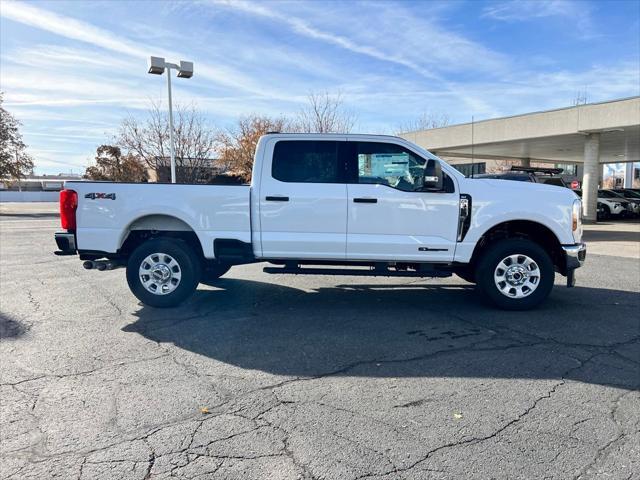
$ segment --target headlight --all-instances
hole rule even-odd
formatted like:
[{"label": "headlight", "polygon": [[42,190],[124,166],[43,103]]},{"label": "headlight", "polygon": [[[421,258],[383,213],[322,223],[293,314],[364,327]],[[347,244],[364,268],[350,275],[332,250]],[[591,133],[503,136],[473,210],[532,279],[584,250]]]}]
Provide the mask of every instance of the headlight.
[{"label": "headlight", "polygon": [[614,208],[618,208],[622,207],[622,204],[620,203],[614,203]]},{"label": "headlight", "polygon": [[582,204],[581,200],[577,199],[573,201],[572,210],[572,230],[574,239],[577,243],[581,240],[582,234]]}]

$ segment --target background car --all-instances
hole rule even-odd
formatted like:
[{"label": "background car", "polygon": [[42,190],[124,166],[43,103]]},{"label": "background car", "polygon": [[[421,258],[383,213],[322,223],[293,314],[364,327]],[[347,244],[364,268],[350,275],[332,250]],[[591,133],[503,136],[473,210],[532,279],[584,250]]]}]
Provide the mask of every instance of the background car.
[{"label": "background car", "polygon": [[[627,205],[629,202],[624,201],[624,199],[614,199],[602,197],[601,198],[599,194],[598,201],[604,210],[603,218],[608,218],[612,216],[616,216],[623,217],[628,215]],[[578,189],[572,191],[582,198],[582,190]]]},{"label": "background car", "polygon": [[630,198],[617,191],[605,189],[599,191],[598,196],[602,198],[607,198],[616,200],[619,199],[624,202],[627,204],[622,203],[628,211],[628,215],[632,216],[636,216],[640,215],[640,199]]},{"label": "background car", "polygon": [[546,168],[532,167],[512,166],[510,171],[495,173],[474,175],[473,178],[496,179],[541,183],[564,187],[568,187],[567,183],[560,175],[564,170],[560,168]]},{"label": "background car", "polygon": [[606,209],[605,208],[604,204],[601,202],[597,202],[597,219],[600,220],[605,220],[609,218],[609,216]]},{"label": "background car", "polygon": [[630,199],[636,199],[640,200],[640,189],[624,188],[620,189],[616,189],[612,191],[619,193],[621,193],[624,197]]}]

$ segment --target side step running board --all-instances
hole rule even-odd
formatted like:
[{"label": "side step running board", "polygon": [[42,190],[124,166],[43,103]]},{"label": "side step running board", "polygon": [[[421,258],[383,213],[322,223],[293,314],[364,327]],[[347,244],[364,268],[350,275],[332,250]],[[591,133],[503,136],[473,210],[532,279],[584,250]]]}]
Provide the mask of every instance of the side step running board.
[{"label": "side step running board", "polygon": [[294,267],[264,267],[263,272],[270,274],[285,274],[308,275],[323,275],[346,276],[376,276],[399,277],[433,277],[444,278],[452,276],[451,272],[435,270],[412,271],[404,270],[399,271],[387,269],[377,268],[360,269],[338,268]]}]

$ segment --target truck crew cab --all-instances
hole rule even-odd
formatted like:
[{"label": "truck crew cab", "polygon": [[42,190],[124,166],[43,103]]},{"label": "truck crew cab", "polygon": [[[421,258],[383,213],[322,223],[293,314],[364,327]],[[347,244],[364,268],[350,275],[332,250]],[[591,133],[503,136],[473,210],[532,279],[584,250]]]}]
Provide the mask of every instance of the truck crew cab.
[{"label": "truck crew cab", "polygon": [[66,182],[60,205],[63,231],[55,234],[59,255],[78,255],[87,269],[103,270],[124,266],[131,291],[141,302],[154,307],[174,307],[190,296],[200,283],[211,284],[234,265],[270,261],[265,273],[442,277],[456,274],[477,286],[481,296],[503,309],[531,309],[550,295],[556,271],[567,277],[567,286],[574,286],[574,270],[583,264],[587,247],[582,243],[581,200],[567,188],[538,184],[467,178],[433,154],[401,138],[387,136],[323,134],[274,134],[263,135],[256,148],[251,185],[235,186],[85,182]]}]

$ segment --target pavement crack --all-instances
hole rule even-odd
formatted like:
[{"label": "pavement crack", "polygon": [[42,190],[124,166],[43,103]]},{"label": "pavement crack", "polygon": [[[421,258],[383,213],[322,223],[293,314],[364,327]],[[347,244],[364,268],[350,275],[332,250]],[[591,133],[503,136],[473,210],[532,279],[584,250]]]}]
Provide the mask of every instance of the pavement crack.
[{"label": "pavement crack", "polygon": [[84,466],[86,465],[87,461],[87,457],[85,456],[82,461],[79,468],[78,479],[79,480],[81,480],[83,475]]},{"label": "pavement crack", "polygon": [[[583,361],[576,359],[578,365],[570,368],[563,374],[562,379],[558,382],[546,393],[536,398],[532,404],[516,417],[488,435],[464,439],[444,444],[430,450],[420,459],[405,467],[397,468],[384,474],[386,475],[406,472],[425,462],[434,454],[447,449],[476,444],[492,439],[496,437],[506,430],[520,422],[536,409],[540,402],[549,399],[556,393],[557,389],[566,383],[565,377],[574,371],[580,369],[587,363],[600,354],[593,354],[587,359]],[[367,473],[366,475],[357,477],[355,480],[361,480],[373,476]]]},{"label": "pavement crack", "polygon": [[151,478],[152,474],[152,470],[156,460],[156,456],[155,452],[151,446],[149,445],[148,438],[144,440],[145,442],[149,447],[150,451],[149,455],[147,468],[145,476],[144,475],[143,480],[148,480]]},{"label": "pavement crack", "polygon": [[617,435],[602,446],[598,448],[595,456],[588,464],[583,467],[577,475],[573,477],[574,480],[578,480],[588,473],[590,469],[604,459],[609,454],[610,448],[626,438],[626,432],[624,431],[615,417],[621,401],[626,396],[638,392],[635,390],[630,390],[619,395],[613,403],[613,407],[609,413],[610,420],[615,424],[618,431]]}]

